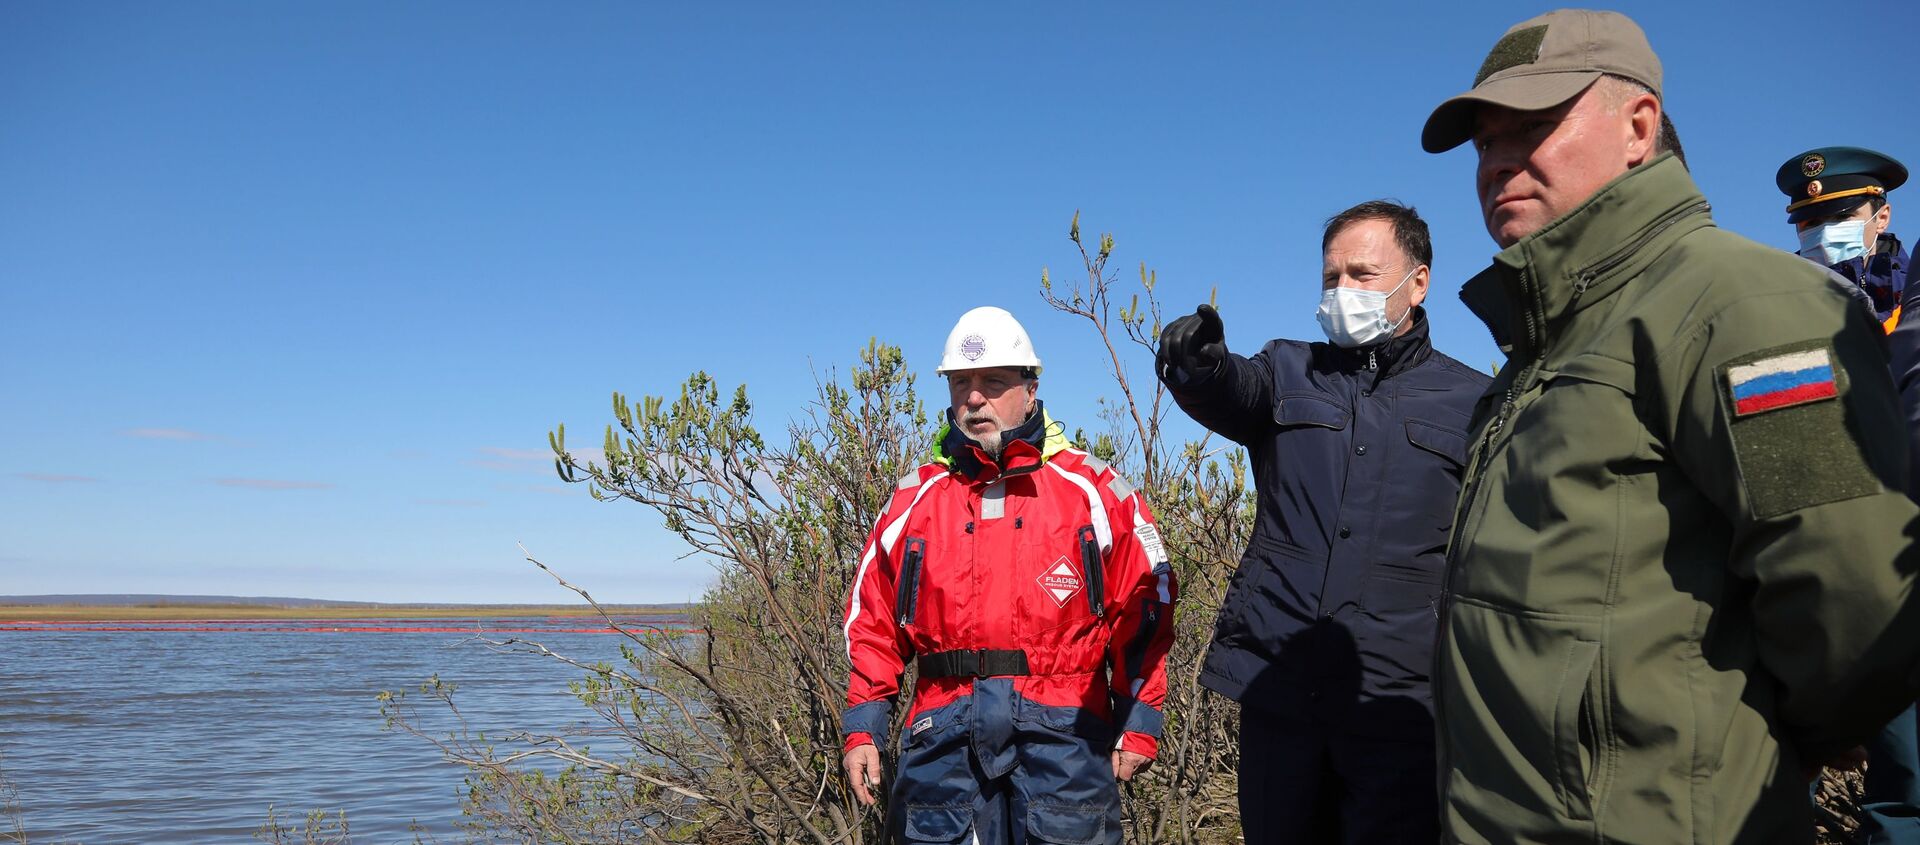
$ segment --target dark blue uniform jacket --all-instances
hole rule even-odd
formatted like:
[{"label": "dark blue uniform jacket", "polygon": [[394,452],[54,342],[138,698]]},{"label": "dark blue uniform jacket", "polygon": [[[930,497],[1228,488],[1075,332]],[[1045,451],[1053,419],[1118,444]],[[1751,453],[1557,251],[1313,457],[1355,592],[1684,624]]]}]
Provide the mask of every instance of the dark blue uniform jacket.
[{"label": "dark blue uniform jacket", "polygon": [[1920,285],[1910,284],[1910,256],[1895,237],[1883,233],[1877,253],[1868,259],[1854,259],[1831,267],[1837,274],[1854,283],[1873,300],[1875,310],[1884,311],[1878,291],[1898,290],[1902,299],[1899,323],[1889,334],[1889,352],[1893,378],[1901,394],[1909,425],[1907,433],[1910,446],[1910,497],[1920,502],[1920,312]]},{"label": "dark blue uniform jacket", "polygon": [[1867,295],[1878,319],[1884,321],[1897,304],[1904,307],[1903,299],[1911,298],[1913,291],[1904,289],[1910,266],[1910,257],[1896,237],[1887,232],[1878,237],[1876,253],[1830,265],[1830,269],[1850,282]]},{"label": "dark blue uniform jacket", "polygon": [[[1886,292],[1899,292],[1901,311],[1897,326],[1889,334],[1890,367],[1908,420],[1906,435],[1910,446],[1909,496],[1920,503],[1920,285],[1910,284],[1910,257],[1893,235],[1883,233],[1875,255],[1830,266],[1837,274],[1859,286],[1879,316],[1887,310]],[[1858,802],[1863,812],[1862,826],[1853,840],[1870,845],[1920,842],[1920,821],[1916,821],[1916,808],[1920,808],[1920,717],[1911,707],[1882,729],[1867,745],[1869,763],[1863,793]]]},{"label": "dark blue uniform jacket", "polygon": [[1204,685],[1270,717],[1382,736],[1416,739],[1431,736],[1430,666],[1446,547],[1468,443],[1468,416],[1490,378],[1432,349],[1424,312],[1416,309],[1414,327],[1387,343],[1355,351],[1323,343],[1273,340],[1251,359],[1232,354],[1211,374],[1162,373],[1175,399],[1197,422],[1249,449],[1258,494],[1257,525],[1225,599],[1201,677]]}]

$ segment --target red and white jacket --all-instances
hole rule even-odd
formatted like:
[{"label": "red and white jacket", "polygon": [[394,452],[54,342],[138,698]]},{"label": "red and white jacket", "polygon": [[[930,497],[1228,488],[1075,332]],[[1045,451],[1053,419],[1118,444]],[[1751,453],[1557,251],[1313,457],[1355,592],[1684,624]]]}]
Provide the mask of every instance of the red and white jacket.
[{"label": "red and white jacket", "polygon": [[[1151,757],[1156,754],[1166,688],[1165,659],[1173,638],[1172,615],[1178,591],[1155,522],[1139,493],[1096,457],[1072,447],[1042,410],[1005,436],[1008,442],[998,463],[949,425],[943,429],[935,460],[903,478],[863,550],[846,610],[845,633],[852,666],[844,725],[847,749],[886,737],[903,670],[915,656],[951,650],[1024,650],[1031,674],[1011,677],[1015,694],[1039,705],[1082,708],[1124,729],[1117,747]],[[907,720],[971,694],[972,677],[920,678]]]}]

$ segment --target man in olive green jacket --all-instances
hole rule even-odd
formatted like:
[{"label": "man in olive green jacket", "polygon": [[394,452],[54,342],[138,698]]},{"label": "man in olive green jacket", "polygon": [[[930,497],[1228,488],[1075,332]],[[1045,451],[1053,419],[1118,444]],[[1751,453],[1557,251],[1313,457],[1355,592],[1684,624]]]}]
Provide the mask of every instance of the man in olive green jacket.
[{"label": "man in olive green jacket", "polygon": [[1917,512],[1905,495],[1906,456],[1899,406],[1875,323],[1823,269],[1716,228],[1682,162],[1659,150],[1660,66],[1639,28],[1619,14],[1561,10],[1515,25],[1487,56],[1472,90],[1440,105],[1424,127],[1423,147],[1439,153],[1471,139],[1478,154],[1477,185],[1488,230],[1503,250],[1461,293],[1510,356],[1479,405],[1454,535],[1434,676],[1446,842],[1808,843],[1812,838],[1807,776],[1823,762],[1838,760],[1916,697],[1920,606],[1909,599],[1920,554],[1910,544]]}]

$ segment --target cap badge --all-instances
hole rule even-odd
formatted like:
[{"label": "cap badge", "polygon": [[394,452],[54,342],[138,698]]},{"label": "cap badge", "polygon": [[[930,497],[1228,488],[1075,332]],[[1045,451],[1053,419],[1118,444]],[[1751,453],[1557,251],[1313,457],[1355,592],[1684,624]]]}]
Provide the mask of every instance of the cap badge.
[{"label": "cap badge", "polygon": [[1826,162],[1823,156],[1817,153],[1812,153],[1805,156],[1800,164],[1804,176],[1810,178],[1819,176],[1824,170]]},{"label": "cap badge", "polygon": [[1806,188],[1807,195],[1811,198],[1820,196],[1823,191],[1823,186],[1818,179],[1809,182]]},{"label": "cap badge", "polygon": [[985,343],[983,338],[976,334],[965,337],[960,346],[961,355],[971,361],[976,361],[985,353]]}]

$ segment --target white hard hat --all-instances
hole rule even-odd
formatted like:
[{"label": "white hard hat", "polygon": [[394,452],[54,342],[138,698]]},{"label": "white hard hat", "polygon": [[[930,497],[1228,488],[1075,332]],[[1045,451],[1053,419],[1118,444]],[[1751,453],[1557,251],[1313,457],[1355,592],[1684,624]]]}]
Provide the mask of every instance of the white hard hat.
[{"label": "white hard hat", "polygon": [[1036,375],[1041,371],[1041,362],[1035,353],[1027,332],[1007,310],[991,306],[973,308],[961,316],[948,336],[941,362],[935,373],[941,375],[960,370],[999,367],[1017,367],[1031,370]]}]

